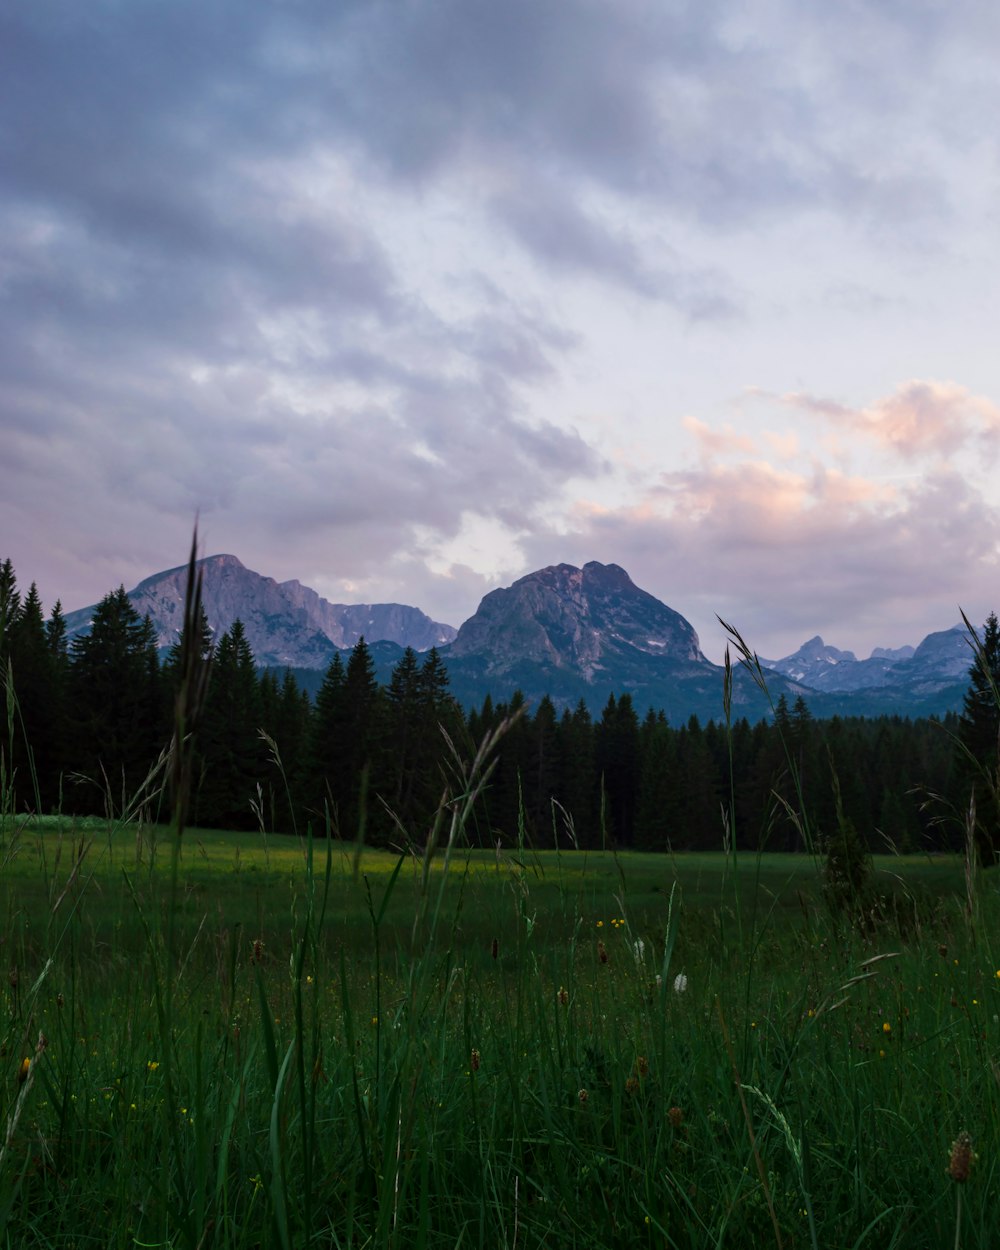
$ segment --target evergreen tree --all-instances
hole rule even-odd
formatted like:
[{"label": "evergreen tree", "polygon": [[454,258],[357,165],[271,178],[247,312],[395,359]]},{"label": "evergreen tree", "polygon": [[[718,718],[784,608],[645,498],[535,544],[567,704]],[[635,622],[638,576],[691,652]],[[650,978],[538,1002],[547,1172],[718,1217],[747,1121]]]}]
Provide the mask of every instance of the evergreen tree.
[{"label": "evergreen tree", "polygon": [[586,703],[581,697],[572,713],[566,710],[560,723],[557,741],[559,783],[558,788],[562,803],[571,820],[577,843],[581,848],[597,846],[598,842],[597,800],[598,788],[595,767],[595,738],[593,721]]},{"label": "evergreen tree", "polygon": [[972,635],[974,660],[969,672],[970,684],[963,701],[963,711],[960,722],[961,770],[969,785],[976,816],[974,832],[977,855],[982,866],[995,865],[1000,857],[1000,624],[995,613],[991,611],[979,637]]},{"label": "evergreen tree", "polygon": [[17,579],[11,560],[7,557],[0,565],[0,661],[6,661],[9,628],[18,615],[20,607],[20,597],[17,587]]},{"label": "evergreen tree", "polygon": [[342,763],[346,747],[348,724],[345,690],[345,672],[341,654],[335,652],[317,695],[306,744],[304,776],[300,793],[303,805],[302,819],[313,824],[314,831],[320,834],[326,832],[328,816],[334,832],[339,832],[338,808],[344,786]]},{"label": "evergreen tree", "polygon": [[14,767],[12,757],[15,739],[15,701],[13,690],[8,693],[8,685],[12,677],[10,650],[10,631],[19,611],[20,603],[16,576],[11,560],[7,557],[0,565],[0,780],[10,779]]},{"label": "evergreen tree", "polygon": [[611,834],[623,846],[631,845],[633,839],[640,777],[639,742],[639,727],[631,696],[627,691],[617,699],[611,695],[595,734],[595,760],[598,773],[602,780],[606,832]]},{"label": "evergreen tree", "polygon": [[300,688],[293,672],[286,667],[278,694],[273,723],[267,727],[275,744],[281,767],[279,772],[276,762],[272,761],[272,782],[277,795],[276,805],[279,816],[275,826],[290,832],[296,828],[295,812],[298,808],[306,758],[312,712],[312,707],[307,694]]},{"label": "evergreen tree", "polygon": [[524,823],[524,780],[528,772],[531,755],[530,732],[531,718],[527,711],[525,697],[519,688],[512,694],[509,704],[499,703],[493,709],[493,724],[485,727],[487,731],[497,728],[506,718],[512,722],[499,745],[496,758],[497,762],[486,798],[487,836],[492,843],[502,840],[516,843],[522,832],[530,836],[530,831]]},{"label": "evergreen tree", "polygon": [[13,684],[16,729],[14,736],[12,758],[17,804],[27,810],[47,810],[58,799],[58,779],[54,772],[55,737],[57,728],[54,718],[56,672],[46,635],[43,611],[36,586],[33,582],[9,629],[9,655]]},{"label": "evergreen tree", "polygon": [[351,838],[362,835],[378,844],[388,832],[389,822],[376,797],[384,792],[385,728],[383,693],[376,679],[374,662],[365,640],[362,636],[351,651],[345,671],[344,692],[347,717],[347,738],[344,759],[343,789],[340,799],[343,835]]},{"label": "evergreen tree", "polygon": [[141,620],[122,586],[104,597],[96,607],[89,632],[75,639],[70,648],[72,662],[70,685],[71,754],[81,779],[86,783],[74,793],[73,805],[83,810],[120,812],[129,808],[146,779],[157,753],[151,742],[150,717],[150,686],[155,674],[155,652],[148,623]]},{"label": "evergreen tree", "polygon": [[706,735],[697,717],[692,715],[677,737],[677,775],[681,780],[677,818],[677,834],[672,846],[687,849],[721,849],[723,842],[720,796],[720,779],[716,776],[713,758]]},{"label": "evergreen tree", "polygon": [[651,711],[643,725],[641,737],[641,785],[638,807],[635,844],[639,849],[663,851],[678,843],[678,810],[677,791],[683,782],[677,775],[676,735],[672,732],[662,711],[658,716]]},{"label": "evergreen tree", "polygon": [[268,829],[273,829],[273,813],[270,797],[264,790],[265,754],[259,731],[262,726],[260,690],[255,661],[241,621],[237,619],[219,641],[214,653],[212,670],[198,737],[200,773],[193,805],[193,818],[199,824],[217,828],[250,829],[262,820]]},{"label": "evergreen tree", "polygon": [[524,781],[524,795],[526,814],[535,847],[551,846],[553,842],[553,798],[562,799],[558,789],[558,764],[556,748],[557,725],[555,707],[550,697],[546,694],[540,702],[528,730],[529,753]]}]

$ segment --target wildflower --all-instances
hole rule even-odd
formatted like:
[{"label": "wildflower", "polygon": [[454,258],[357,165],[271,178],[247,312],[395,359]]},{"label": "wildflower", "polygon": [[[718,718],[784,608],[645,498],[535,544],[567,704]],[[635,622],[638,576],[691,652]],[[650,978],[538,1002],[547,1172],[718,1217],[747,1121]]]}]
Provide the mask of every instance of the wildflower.
[{"label": "wildflower", "polygon": [[372,1026],[377,1026],[379,1022],[379,1018],[376,1014],[371,1017],[371,1022]]},{"label": "wildflower", "polygon": [[887,1035],[891,1033],[892,1029],[891,1022],[885,1021],[882,1026],[883,1033]]},{"label": "wildflower", "polygon": [[585,1088],[581,1088],[578,1092],[578,1100],[581,1105],[586,1105],[589,1098],[589,1093]]},{"label": "wildflower", "polygon": [[307,975],[306,980],[307,985],[311,985],[314,983],[314,979],[312,975]]},{"label": "wildflower", "polygon": [[29,1057],[25,1057],[19,1067],[17,1077],[18,1083],[24,1083],[27,1078],[30,1068],[31,1061]]},{"label": "wildflower", "polygon": [[688,979],[684,973],[678,973],[674,980],[673,985],[675,993],[680,994],[686,992],[688,985]]},{"label": "wildflower", "polygon": [[972,1149],[972,1139],[968,1132],[963,1130],[952,1144],[950,1156],[946,1174],[957,1183],[963,1183],[968,1180],[972,1166],[977,1161],[977,1156]]},{"label": "wildflower", "polygon": [[159,1061],[151,1060],[147,1062],[147,1070],[150,1072],[154,1072],[158,1069],[159,1065]]},{"label": "wildflower", "polygon": [[600,964],[607,964],[609,960],[608,954],[605,946],[603,942],[599,940],[598,945],[598,956]]},{"label": "wildflower", "polygon": [[599,928],[603,927],[604,922],[602,921],[604,920],[598,920],[596,923],[596,927]]},{"label": "wildflower", "polygon": [[477,1048],[473,1048],[471,1052],[470,1061],[470,1067],[472,1071],[479,1071],[481,1060],[480,1053]]},{"label": "wildflower", "polygon": [[557,995],[557,1000],[560,1005],[564,1006],[568,1005],[569,999],[568,991],[564,987],[560,986]]},{"label": "wildflower", "polygon": [[884,1049],[880,1049],[879,1051],[879,1055],[880,1059],[884,1059],[886,1057],[886,1053]]}]

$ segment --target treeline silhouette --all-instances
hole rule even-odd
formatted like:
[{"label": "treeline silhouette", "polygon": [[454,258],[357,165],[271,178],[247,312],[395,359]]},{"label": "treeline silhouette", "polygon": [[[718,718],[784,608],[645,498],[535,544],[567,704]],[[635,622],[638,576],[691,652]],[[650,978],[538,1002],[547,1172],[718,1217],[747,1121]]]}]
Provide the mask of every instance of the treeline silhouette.
[{"label": "treeline silhouette", "polygon": [[[202,616],[198,646],[213,659],[207,699],[196,739],[196,766],[188,823],[209,827],[334,834],[382,845],[424,840],[445,795],[459,784],[456,759],[469,758],[485,734],[510,719],[474,828],[482,846],[524,837],[534,846],[613,846],[652,850],[718,849],[732,836],[743,849],[804,850],[803,810],[815,838],[838,828],[837,802],[872,850],[950,849],[961,845],[970,785],[968,742],[975,712],[978,738],[995,752],[995,706],[974,681],[964,717],[911,720],[902,717],[813,719],[805,700],[778,701],[772,721],[670,725],[661,712],[638,717],[628,692],[610,699],[598,718],[582,702],[560,713],[549,697],[528,709],[520,693],[466,712],[449,693],[447,669],[437,652],[406,651],[382,687],[363,638],[345,659],[336,654],[313,702],[291,674],[258,669],[239,620],[216,642]],[[157,784],[145,784],[170,738],[180,645],[160,659],[153,626],[136,612],[122,586],[97,604],[89,633],[70,642],[59,603],[46,621],[35,585],[22,597],[9,559],[0,566],[0,748],[8,810],[120,815],[137,807],[146,819],[167,819],[167,802]]]}]

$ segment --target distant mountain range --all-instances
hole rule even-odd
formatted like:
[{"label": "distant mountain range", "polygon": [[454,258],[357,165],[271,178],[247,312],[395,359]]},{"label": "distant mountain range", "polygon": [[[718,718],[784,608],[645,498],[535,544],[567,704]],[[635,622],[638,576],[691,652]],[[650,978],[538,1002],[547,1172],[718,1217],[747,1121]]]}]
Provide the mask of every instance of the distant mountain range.
[{"label": "distant mountain range", "polygon": [[[362,635],[369,641],[385,640],[422,651],[449,643],[456,635],[454,627],[435,622],[417,608],[396,604],[347,605],[331,603],[297,581],[278,582],[247,569],[235,556],[223,554],[199,560],[203,576],[203,602],[207,618],[216,638],[226,633],[236,619],[240,619],[257,661],[261,666],[326,669],[336,650],[351,649]],[[139,614],[151,616],[161,651],[177,642],[182,621],[187,565],[149,576],[127,595]],[[69,637],[88,630],[94,606],[66,614]]]},{"label": "distant mountain range", "polygon": [[[406,646],[422,652],[437,647],[448,668],[453,692],[465,705],[478,705],[487,694],[505,702],[517,688],[534,704],[547,693],[559,707],[572,706],[582,698],[597,716],[611,694],[630,693],[638,710],[663,709],[672,722],[723,717],[723,669],[703,656],[696,631],[683,616],[634,584],[622,567],[590,562],[579,568],[564,563],[539,570],[485,596],[475,614],[458,629],[432,620],[417,608],[398,604],[334,605],[297,581],[280,583],[247,569],[234,555],[215,555],[202,560],[205,612],[217,638],[239,618],[259,665],[293,669],[314,689],[336,651],[349,651],[362,635],[371,648],[380,680],[385,681]],[[786,658],[760,662],[768,671],[769,700],[805,698],[813,715],[937,715],[960,708],[973,656],[965,630],[959,626],[927,636],[917,647],[877,648],[866,661],[827,645],[817,636]],[[163,650],[176,642],[182,613],[186,565],[146,578],[128,596],[140,614],[149,614]],[[756,719],[769,713],[770,704],[741,665],[734,665],[733,715]],[[70,637],[89,629],[93,607],[66,614]]]}]

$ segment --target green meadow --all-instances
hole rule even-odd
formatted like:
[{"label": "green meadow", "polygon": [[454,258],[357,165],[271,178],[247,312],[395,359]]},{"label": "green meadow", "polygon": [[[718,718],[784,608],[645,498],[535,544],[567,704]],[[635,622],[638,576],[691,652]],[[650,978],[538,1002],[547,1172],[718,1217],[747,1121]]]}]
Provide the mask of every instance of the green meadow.
[{"label": "green meadow", "polygon": [[974,872],[961,857],[878,857],[863,912],[831,905],[821,861],[808,856],[655,855],[464,848],[459,804],[433,845],[380,852],[334,841],[163,828],[92,821],[4,819],[2,853],[3,1042],[0,1063],[0,1244],[12,1247],[687,1247],[990,1247],[1000,1239],[996,1194],[1000,1114],[1000,905],[995,874]]}]

